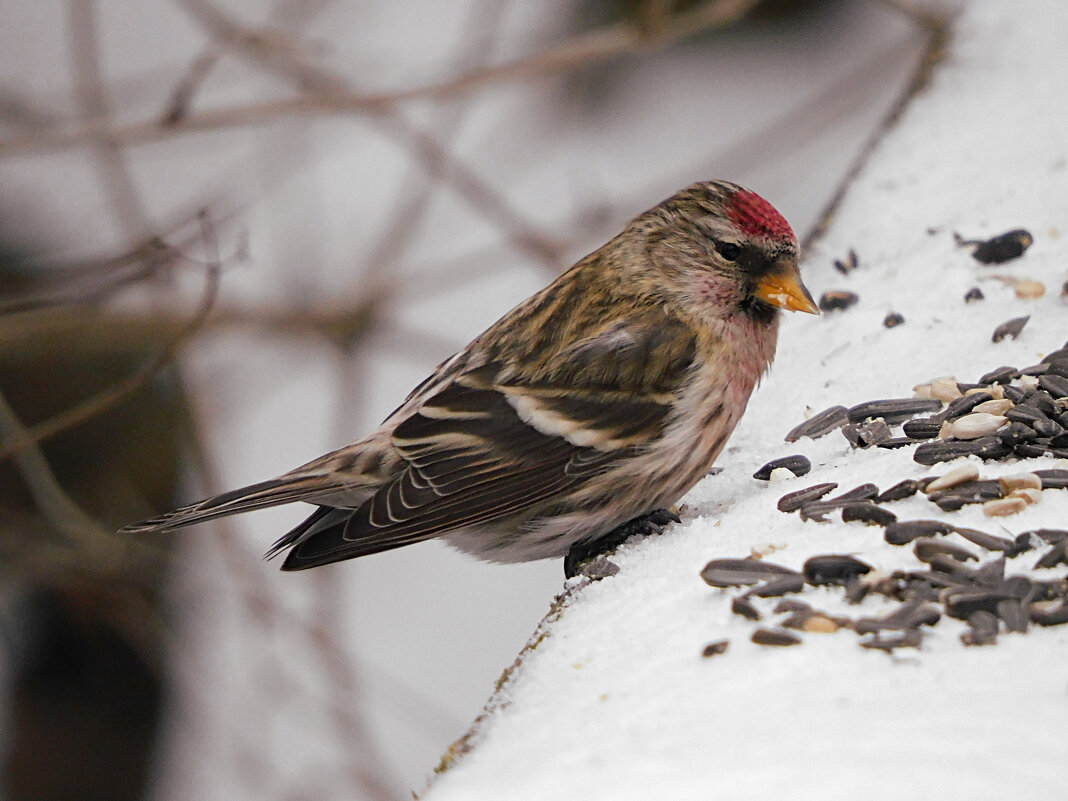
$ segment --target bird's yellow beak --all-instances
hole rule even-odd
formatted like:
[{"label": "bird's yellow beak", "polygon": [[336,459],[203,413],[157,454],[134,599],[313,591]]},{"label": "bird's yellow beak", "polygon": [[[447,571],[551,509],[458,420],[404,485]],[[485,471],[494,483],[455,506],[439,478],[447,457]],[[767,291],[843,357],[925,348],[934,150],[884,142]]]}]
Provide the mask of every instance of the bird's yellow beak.
[{"label": "bird's yellow beak", "polygon": [[758,283],[754,294],[758,298],[774,306],[793,311],[801,311],[819,315],[819,309],[808,290],[802,282],[797,265],[791,263],[764,276]]}]

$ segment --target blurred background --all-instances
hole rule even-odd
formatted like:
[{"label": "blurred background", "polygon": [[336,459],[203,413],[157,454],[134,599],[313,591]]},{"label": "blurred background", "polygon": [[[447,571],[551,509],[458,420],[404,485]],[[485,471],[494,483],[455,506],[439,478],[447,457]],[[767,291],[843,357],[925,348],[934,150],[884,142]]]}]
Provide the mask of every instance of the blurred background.
[{"label": "blurred background", "polygon": [[487,566],[433,542],[302,573],[282,574],[260,555],[308,509],[282,508],[136,542],[113,534],[115,528],[197,497],[274,476],[367,433],[438,363],[641,211],[694,180],[720,177],[744,184],[769,198],[804,237],[938,44],[929,7],[900,0],[302,0],[3,0],[0,31],[0,799],[402,799],[422,790],[443,752],[465,731],[563,584],[559,562]]}]

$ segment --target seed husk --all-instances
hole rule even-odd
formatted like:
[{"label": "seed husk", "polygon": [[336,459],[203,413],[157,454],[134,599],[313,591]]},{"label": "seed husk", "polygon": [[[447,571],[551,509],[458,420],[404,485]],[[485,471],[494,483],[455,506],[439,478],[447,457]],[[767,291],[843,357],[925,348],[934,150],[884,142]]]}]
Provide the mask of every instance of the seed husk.
[{"label": "seed husk", "polygon": [[942,403],[936,399],[910,398],[901,398],[870,401],[853,406],[848,410],[849,422],[860,423],[869,418],[882,418],[889,424],[901,422],[918,414],[940,410]]},{"label": "seed husk", "polygon": [[749,558],[722,558],[709,561],[701,572],[702,579],[711,586],[722,588],[753,585],[763,581],[769,581],[780,576],[788,575],[801,576],[797,571],[768,561]]},{"label": "seed husk", "polygon": [[1060,541],[1052,544],[1049,550],[1036,561],[1034,566],[1036,569],[1047,568],[1052,568],[1062,564],[1068,564],[1068,541]]},{"label": "seed husk", "polygon": [[978,383],[984,385],[995,384],[1008,384],[1020,374],[1014,366],[1003,365],[986,373],[980,377]]},{"label": "seed husk", "polygon": [[951,529],[950,525],[942,521],[936,520],[913,520],[909,521],[901,521],[888,525],[884,531],[884,538],[890,545],[904,545],[919,538],[935,535],[947,534]]},{"label": "seed husk", "polygon": [[844,584],[848,579],[868,573],[873,569],[870,565],[854,557],[844,554],[826,554],[812,557],[805,561],[802,571],[807,582],[814,585],[837,584]]},{"label": "seed husk", "polygon": [[979,468],[972,464],[966,464],[950,470],[927,484],[923,489],[924,494],[928,494],[953,487],[966,482],[978,480],[979,476]]},{"label": "seed husk", "polygon": [[950,589],[943,592],[942,599],[946,612],[949,616],[959,619],[966,620],[977,611],[985,611],[991,614],[996,613],[997,603],[1010,597],[1004,592],[982,589],[962,588],[964,589]]},{"label": "seed husk", "polygon": [[886,526],[897,521],[895,513],[869,502],[858,502],[842,507],[842,522],[862,522],[868,525]]},{"label": "seed husk", "polygon": [[785,440],[793,443],[803,437],[815,439],[830,433],[848,422],[848,411],[846,407],[841,405],[828,408],[796,426],[786,435]]},{"label": "seed husk", "polygon": [[916,494],[919,488],[919,482],[914,479],[906,479],[899,482],[877,496],[874,499],[876,503],[884,503],[889,501],[900,500],[910,497]]},{"label": "seed husk", "polygon": [[1021,498],[1004,498],[987,501],[983,505],[983,510],[984,514],[990,517],[1010,516],[1019,512],[1026,508],[1029,504]]},{"label": "seed husk", "polygon": [[994,535],[974,529],[954,525],[951,530],[976,545],[989,551],[1014,552],[1016,547],[1012,540]]},{"label": "seed husk", "polygon": [[916,441],[908,437],[891,437],[891,438],[878,442],[876,447],[884,449],[894,449],[908,446],[915,445]]},{"label": "seed husk", "polygon": [[1029,627],[1029,617],[1026,609],[1019,599],[1009,598],[999,601],[996,605],[996,615],[1005,623],[1007,630],[1015,632],[1026,632]]},{"label": "seed husk", "polygon": [[869,447],[875,445],[881,445],[892,438],[890,427],[883,419],[876,419],[863,424],[848,424],[842,427],[842,432],[854,447]]},{"label": "seed husk", "polygon": [[934,557],[939,554],[945,555],[962,562],[970,560],[978,561],[978,555],[966,548],[957,544],[943,539],[925,538],[916,539],[913,548],[915,556],[922,562],[930,563]]},{"label": "seed husk", "polygon": [[728,649],[730,641],[725,639],[708,643],[704,648],[701,655],[706,658],[724,654]]},{"label": "seed husk", "polygon": [[821,295],[818,305],[821,311],[831,311],[840,310],[844,311],[859,302],[859,295],[853,292],[842,290],[830,290]]},{"label": "seed husk", "polygon": [[1029,315],[1011,319],[997,326],[992,335],[992,341],[996,343],[1001,341],[1007,337],[1016,339],[1022,331],[1029,319]]},{"label": "seed husk", "polygon": [[1068,600],[1062,599],[1058,602],[1045,603],[1041,602],[1030,604],[1029,615],[1032,622],[1042,626],[1053,626],[1068,623]]},{"label": "seed husk", "polygon": [[786,575],[781,575],[758,584],[746,592],[745,597],[754,595],[761,598],[778,597],[789,593],[800,592],[804,586],[804,580],[801,574],[797,573]]},{"label": "seed husk", "polygon": [[801,644],[802,640],[800,637],[786,630],[765,628],[762,627],[755,630],[750,638],[752,642],[759,645],[785,647]]},{"label": "seed husk", "polygon": [[900,325],[905,322],[904,316],[896,312],[890,312],[884,317],[883,326],[887,328],[892,328]]},{"label": "seed husk", "polygon": [[967,646],[995,645],[998,631],[998,618],[992,613],[985,610],[979,610],[968,616],[969,630],[961,634],[962,642]]},{"label": "seed husk", "polygon": [[761,467],[753,474],[753,478],[760,480],[769,480],[771,476],[772,471],[778,468],[784,468],[788,470],[799,477],[804,475],[811,471],[811,463],[809,459],[802,455],[791,455],[770,461]]},{"label": "seed husk", "polygon": [[798,599],[783,599],[777,603],[773,610],[774,614],[801,612],[810,611],[812,607],[807,603]]},{"label": "seed husk", "polygon": [[1042,480],[1042,489],[1068,489],[1068,469],[1041,469],[1033,471]]},{"label": "seed husk", "polygon": [[1000,264],[1020,257],[1033,242],[1033,237],[1027,230],[1022,228],[1008,231],[985,240],[965,240],[957,236],[958,245],[974,247],[971,254],[974,259],[985,265],[994,264]]},{"label": "seed husk", "polygon": [[791,513],[799,509],[806,504],[820,499],[830,492],[837,488],[838,484],[833,482],[818,484],[783,495],[778,501],[777,508],[783,513]]},{"label": "seed husk", "polygon": [[858,265],[858,258],[855,250],[851,248],[848,253],[846,260],[835,259],[833,263],[835,268],[844,275],[850,274]]},{"label": "seed husk", "polygon": [[972,287],[964,294],[964,301],[969,304],[975,302],[982,301],[985,297],[980,288],[978,287]]},{"label": "seed husk", "polygon": [[758,621],[762,619],[762,615],[753,603],[746,598],[742,597],[737,597],[732,600],[731,607],[732,613],[739,615],[753,621]]}]

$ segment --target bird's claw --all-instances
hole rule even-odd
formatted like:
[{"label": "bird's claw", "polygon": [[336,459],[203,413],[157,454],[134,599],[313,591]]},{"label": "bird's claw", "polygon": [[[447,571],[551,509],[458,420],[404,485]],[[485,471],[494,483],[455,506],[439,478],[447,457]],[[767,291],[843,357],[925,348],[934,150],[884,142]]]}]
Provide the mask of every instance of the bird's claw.
[{"label": "bird's claw", "polygon": [[[586,573],[585,567],[608,554],[632,536],[646,536],[662,533],[665,526],[672,522],[681,522],[679,515],[674,511],[666,509],[657,509],[622,524],[606,534],[591,541],[579,541],[572,546],[564,560],[565,577],[570,578]],[[590,576],[596,580],[605,577],[604,571],[599,571],[597,576]],[[614,575],[614,570],[606,575]]]}]

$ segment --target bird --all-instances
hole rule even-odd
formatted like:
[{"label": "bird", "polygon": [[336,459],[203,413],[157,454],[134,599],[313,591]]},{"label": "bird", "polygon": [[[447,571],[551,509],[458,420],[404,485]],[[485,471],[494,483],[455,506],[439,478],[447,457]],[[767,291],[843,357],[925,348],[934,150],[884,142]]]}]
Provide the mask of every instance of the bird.
[{"label": "bird", "polygon": [[800,275],[798,241],[786,219],[761,195],[726,180],[696,182],[626,223],[621,232],[509,312],[436,369],[369,435],[278,477],[211,497],[120,530],[126,535],[162,532],[230,515],[299,501],[317,506],[310,516],[275,542],[264,558],[286,553],[281,570],[301,570],[438,538],[459,550],[491,562],[512,563],[565,556],[565,571],[571,576],[586,559],[634,534],[655,531],[676,516],[668,510],[710,470],[742,415],[752,392],[774,360],[781,310],[820,313]]}]

